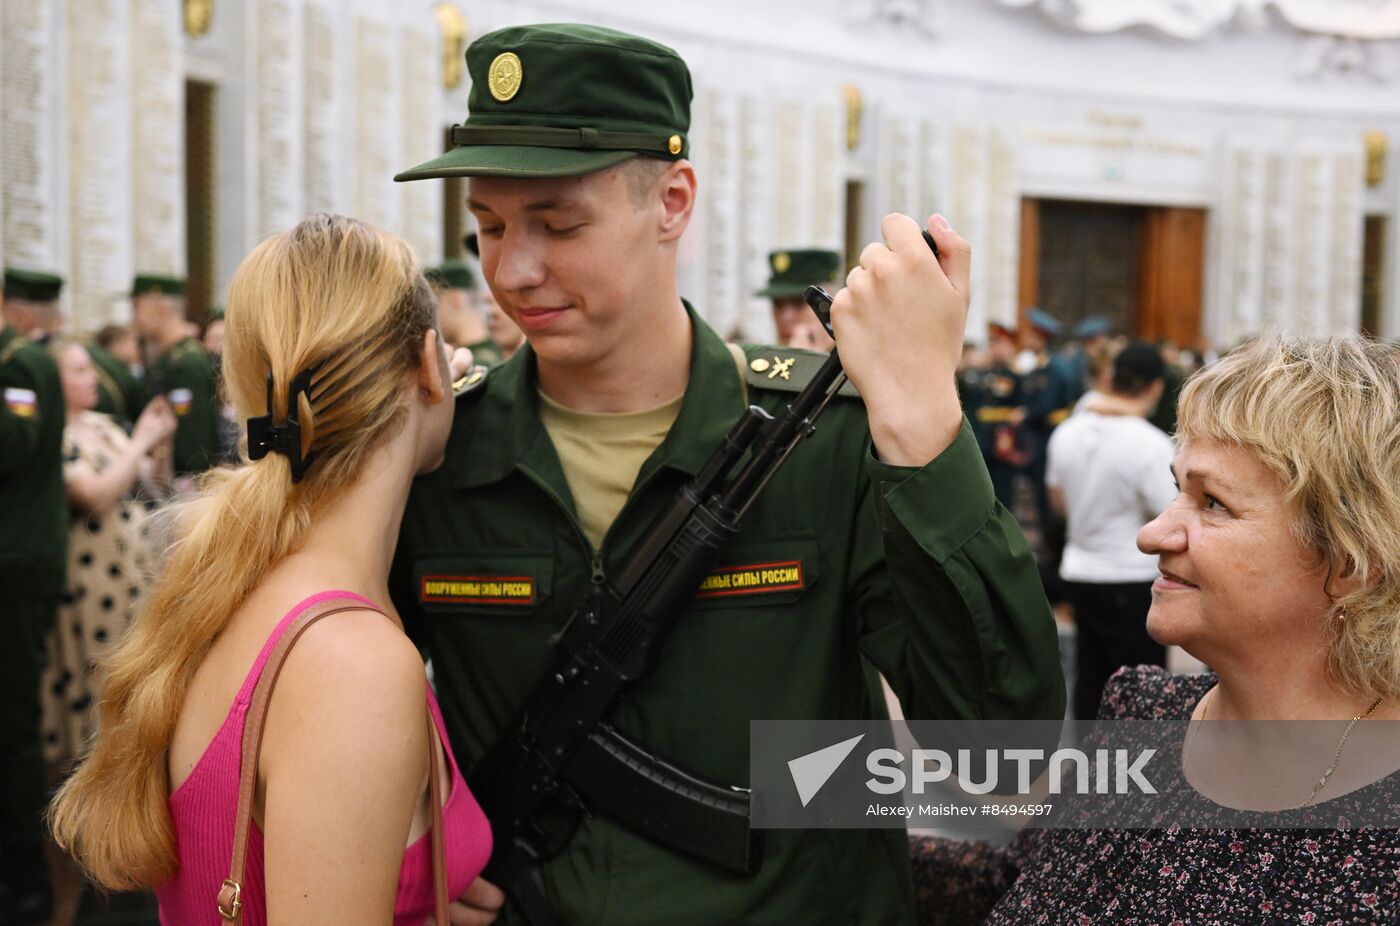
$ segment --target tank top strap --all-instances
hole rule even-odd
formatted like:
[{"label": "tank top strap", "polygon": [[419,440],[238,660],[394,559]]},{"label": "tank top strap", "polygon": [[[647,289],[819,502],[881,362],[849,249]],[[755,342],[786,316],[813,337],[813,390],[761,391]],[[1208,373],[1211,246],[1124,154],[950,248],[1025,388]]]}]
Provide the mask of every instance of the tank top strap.
[{"label": "tank top strap", "polygon": [[357,594],[341,590],[327,590],[308,597],[297,604],[283,617],[272,631],[251,667],[247,676],[235,699],[233,707],[235,712],[246,711],[266,663],[278,641],[290,625],[305,611],[324,601],[334,599],[348,599],[364,603],[370,610],[383,611],[380,607],[372,601]]}]

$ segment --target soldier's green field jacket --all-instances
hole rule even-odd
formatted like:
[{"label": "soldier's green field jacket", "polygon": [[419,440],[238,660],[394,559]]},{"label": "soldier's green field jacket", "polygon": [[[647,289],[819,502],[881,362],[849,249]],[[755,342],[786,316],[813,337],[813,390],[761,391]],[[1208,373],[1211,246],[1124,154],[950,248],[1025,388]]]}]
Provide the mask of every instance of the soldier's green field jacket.
[{"label": "soldier's green field jacket", "polygon": [[194,337],[186,337],[162,354],[153,364],[149,379],[151,395],[165,395],[177,420],[173,446],[173,466],[176,474],[197,474],[211,467],[217,459],[217,408],[215,372],[212,362],[203,346]]},{"label": "soldier's green field jacket", "polygon": [[[981,456],[968,428],[942,455],[920,470],[884,465],[872,457],[864,408],[857,398],[838,398],[755,504],[713,576],[748,574],[741,594],[699,594],[664,646],[656,671],[625,694],[612,719],[623,732],[690,772],[724,784],[747,786],[750,719],[880,717],[885,707],[863,671],[862,653],[888,678],[913,718],[1061,718],[1064,699],[1055,628],[1029,551],[1012,516],[995,504]],[[445,464],[417,481],[408,504],[392,583],[400,612],[431,657],[454,752],[469,770],[515,717],[552,656],[549,643],[591,584],[612,572],[651,519],[698,470],[749,401],[776,411],[821,362],[818,355],[748,347],[746,385],[727,346],[691,311],[695,334],[688,391],[670,435],[643,466],[633,491],[598,552],[592,550],[579,526],[556,453],[538,417],[533,353],[525,347],[459,403]],[[599,813],[587,818],[564,854],[546,866],[546,886],[566,922],[619,924],[910,923],[913,915],[906,837],[899,831],[768,831],[761,871],[745,879],[658,847]]]},{"label": "soldier's green field jacket", "polygon": [[98,381],[98,400],[94,410],[110,416],[129,429],[144,407],[146,399],[145,390],[141,380],[123,363],[97,344],[87,346]]},{"label": "soldier's green field jacket", "polygon": [[[0,332],[0,599],[27,597],[57,600],[64,588],[68,532],[68,508],[63,485],[61,452],[66,409],[56,363],[46,351],[7,328]],[[0,605],[0,627],[4,627],[4,608]],[[2,645],[22,645],[12,640]]]}]

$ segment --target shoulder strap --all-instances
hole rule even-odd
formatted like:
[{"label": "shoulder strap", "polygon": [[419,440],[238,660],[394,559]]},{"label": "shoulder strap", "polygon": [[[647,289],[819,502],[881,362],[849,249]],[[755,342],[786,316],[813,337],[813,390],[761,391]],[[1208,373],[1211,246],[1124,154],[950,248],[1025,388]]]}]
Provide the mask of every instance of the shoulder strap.
[{"label": "shoulder strap", "polygon": [[[255,687],[245,722],[242,741],[240,780],[230,874],[222,883],[217,896],[217,909],[222,918],[234,924],[241,923],[241,893],[247,858],[247,847],[262,735],[271,693],[287,654],[303,632],[319,619],[338,613],[356,610],[368,610],[383,614],[378,608],[357,599],[336,598],[323,601],[305,610],[284,631],[267,658]],[[436,922],[446,924],[448,903],[444,843],[442,831],[442,787],[438,770],[438,755],[441,749],[438,732],[429,709],[429,766],[431,817],[431,842],[434,878]]]},{"label": "shoulder strap", "polygon": [[9,343],[4,346],[3,350],[0,350],[0,363],[6,362],[14,356],[18,351],[29,343],[28,339],[22,336],[15,335]]}]

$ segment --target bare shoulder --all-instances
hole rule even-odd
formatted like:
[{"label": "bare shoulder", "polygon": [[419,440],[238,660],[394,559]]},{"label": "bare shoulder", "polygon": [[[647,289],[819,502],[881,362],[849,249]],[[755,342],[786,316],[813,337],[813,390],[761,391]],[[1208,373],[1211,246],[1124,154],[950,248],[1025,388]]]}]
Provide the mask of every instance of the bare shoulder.
[{"label": "bare shoulder", "polygon": [[415,647],[396,624],[373,610],[353,610],[325,617],[307,629],[287,656],[271,700],[267,724],[269,747],[285,737],[287,742],[342,747],[416,737],[426,710],[424,666]]},{"label": "bare shoulder", "polygon": [[421,700],[426,679],[424,665],[415,647],[398,626],[377,611],[356,609],[327,616],[306,629],[288,656],[278,686],[285,684],[302,689],[311,689],[339,696],[353,697],[367,689],[379,697],[411,692]]}]

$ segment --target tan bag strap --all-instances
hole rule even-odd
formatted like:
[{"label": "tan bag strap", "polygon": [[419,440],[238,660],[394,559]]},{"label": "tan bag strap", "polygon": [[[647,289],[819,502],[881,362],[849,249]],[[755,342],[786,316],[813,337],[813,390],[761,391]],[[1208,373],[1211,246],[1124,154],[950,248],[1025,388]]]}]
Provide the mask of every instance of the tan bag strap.
[{"label": "tan bag strap", "polygon": [[[223,881],[217,896],[217,909],[222,918],[234,924],[241,924],[241,893],[247,858],[247,847],[262,736],[271,693],[286,656],[301,634],[311,625],[322,618],[345,611],[366,610],[384,614],[381,610],[359,599],[335,598],[322,601],[302,612],[284,631],[267,658],[253,693],[243,731],[239,790],[234,839],[229,877]],[[446,926],[448,901],[444,844],[442,833],[442,789],[438,767],[438,757],[441,751],[440,738],[430,710],[428,718],[429,735],[429,766],[431,817],[431,839],[435,892],[436,923]]]}]

